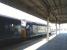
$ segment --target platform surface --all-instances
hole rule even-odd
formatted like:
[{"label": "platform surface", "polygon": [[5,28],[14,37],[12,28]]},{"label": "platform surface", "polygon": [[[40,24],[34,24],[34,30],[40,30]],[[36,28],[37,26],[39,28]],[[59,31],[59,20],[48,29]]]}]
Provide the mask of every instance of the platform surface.
[{"label": "platform surface", "polygon": [[[54,38],[45,44],[44,44],[35,50],[67,50],[67,34],[65,32],[64,34],[60,34],[58,35]],[[38,43],[38,42],[43,40],[45,38],[39,38],[38,40],[38,37],[35,41],[35,39],[24,42],[17,44],[13,46],[9,46],[2,49],[5,50],[24,50],[24,48],[26,48],[30,46],[36,44],[34,43]],[[34,49],[33,47],[32,49]],[[37,46],[36,45],[36,47],[37,47]]]}]

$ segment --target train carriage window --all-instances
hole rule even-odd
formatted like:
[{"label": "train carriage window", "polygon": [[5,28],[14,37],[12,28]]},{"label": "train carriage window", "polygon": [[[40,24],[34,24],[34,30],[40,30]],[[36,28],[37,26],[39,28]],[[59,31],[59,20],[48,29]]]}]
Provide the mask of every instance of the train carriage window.
[{"label": "train carriage window", "polygon": [[26,28],[27,29],[31,26],[27,25]]},{"label": "train carriage window", "polygon": [[46,27],[44,26],[33,25],[33,35],[41,35],[46,34]]}]

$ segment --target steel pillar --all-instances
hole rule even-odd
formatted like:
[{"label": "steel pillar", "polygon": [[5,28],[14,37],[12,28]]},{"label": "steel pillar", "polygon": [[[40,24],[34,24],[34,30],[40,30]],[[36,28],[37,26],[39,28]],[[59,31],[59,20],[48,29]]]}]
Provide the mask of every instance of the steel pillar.
[{"label": "steel pillar", "polygon": [[47,17],[47,40],[49,40],[49,17]]},{"label": "steel pillar", "polygon": [[56,24],[56,36],[57,34],[57,22]]},{"label": "steel pillar", "polygon": [[60,23],[59,25],[59,35],[60,33]]}]

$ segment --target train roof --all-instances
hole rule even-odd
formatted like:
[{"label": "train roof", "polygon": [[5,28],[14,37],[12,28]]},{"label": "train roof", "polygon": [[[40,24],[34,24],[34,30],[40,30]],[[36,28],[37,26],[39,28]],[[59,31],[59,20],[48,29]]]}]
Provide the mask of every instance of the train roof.
[{"label": "train roof", "polygon": [[10,18],[6,16],[1,15],[0,18],[0,23],[9,24],[21,24],[21,21],[17,19]]},{"label": "train roof", "polygon": [[27,24],[32,25],[36,25],[43,26],[47,26],[47,25],[34,22],[27,22]]}]

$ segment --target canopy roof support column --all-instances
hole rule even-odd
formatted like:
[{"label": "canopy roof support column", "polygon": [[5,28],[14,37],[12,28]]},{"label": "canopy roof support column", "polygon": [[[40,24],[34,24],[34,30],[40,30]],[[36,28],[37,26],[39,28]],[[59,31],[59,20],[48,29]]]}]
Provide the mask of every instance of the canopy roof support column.
[{"label": "canopy roof support column", "polygon": [[57,34],[57,22],[56,24],[56,36]]},{"label": "canopy roof support column", "polygon": [[49,17],[47,17],[47,42],[49,39]]},{"label": "canopy roof support column", "polygon": [[57,17],[56,19],[56,36],[57,34]]},{"label": "canopy roof support column", "polygon": [[60,23],[59,25],[59,35],[60,33]]}]

